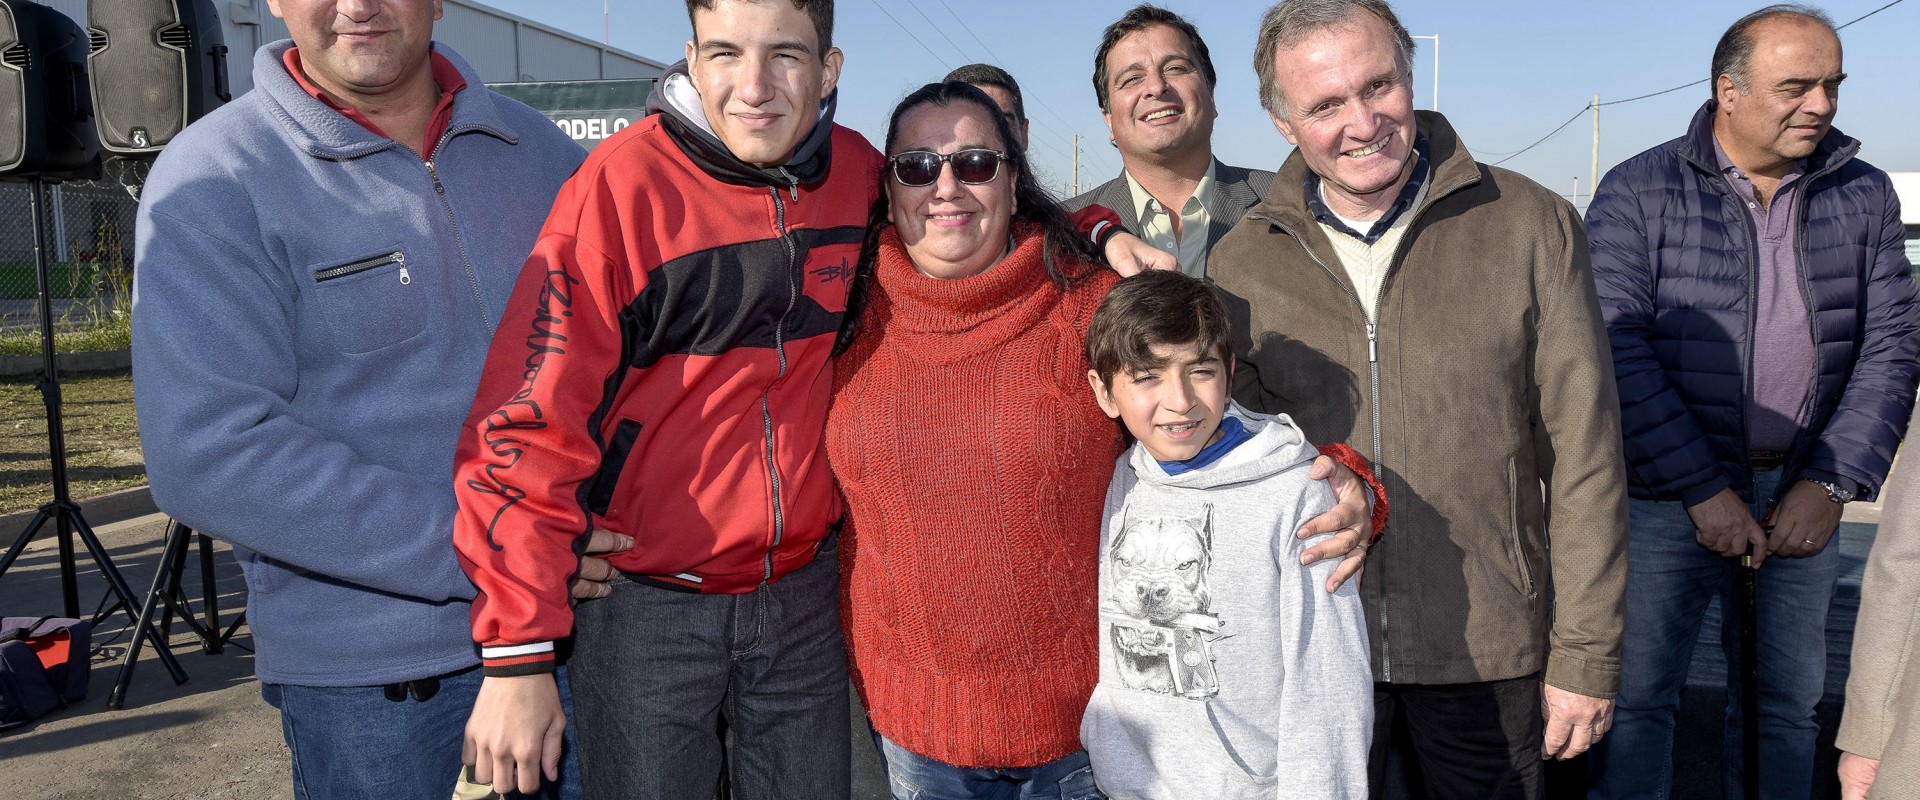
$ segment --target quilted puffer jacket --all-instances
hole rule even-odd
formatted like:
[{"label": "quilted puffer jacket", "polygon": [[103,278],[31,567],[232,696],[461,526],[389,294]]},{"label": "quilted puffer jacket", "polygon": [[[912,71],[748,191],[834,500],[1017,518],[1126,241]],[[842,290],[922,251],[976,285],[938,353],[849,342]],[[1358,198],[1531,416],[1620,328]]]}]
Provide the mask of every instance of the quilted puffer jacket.
[{"label": "quilted puffer jacket", "polygon": [[[1746,442],[1745,401],[1751,383],[1754,291],[1758,261],[1755,230],[1744,204],[1720,173],[1712,139],[1713,102],[1697,112],[1686,134],[1617,165],[1600,183],[1586,218],[1593,269],[1615,361],[1632,498],[1699,503],[1730,486],[1745,498],[1753,492]],[[1916,375],[1915,285],[1905,253],[1897,198],[1886,173],[1856,158],[1860,143],[1834,129],[1822,140],[1806,166],[1797,233],[1800,274],[1815,344],[1815,377],[1802,418],[1808,424],[1789,451],[1781,491],[1801,478],[1855,483],[1863,500],[1876,496],[1913,410]]]}]

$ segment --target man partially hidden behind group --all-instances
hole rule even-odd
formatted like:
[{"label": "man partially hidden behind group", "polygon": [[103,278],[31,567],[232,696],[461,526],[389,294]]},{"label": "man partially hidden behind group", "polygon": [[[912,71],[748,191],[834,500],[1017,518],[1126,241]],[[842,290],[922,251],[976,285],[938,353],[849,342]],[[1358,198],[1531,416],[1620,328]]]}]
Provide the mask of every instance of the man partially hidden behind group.
[{"label": "man partially hidden behind group", "polygon": [[1029,145],[1029,120],[1025,110],[1023,95],[1017,82],[1011,74],[997,66],[981,63],[974,63],[955,68],[945,76],[944,81],[967,83],[979,89],[990,98],[1007,118],[1013,131],[1016,145],[1024,151]]},{"label": "man partially hidden behind group", "polygon": [[1346,442],[1371,460],[1393,507],[1392,530],[1374,549],[1361,583],[1376,682],[1371,785],[1380,797],[1394,728],[1405,726],[1426,797],[1474,799],[1540,797],[1543,759],[1573,757],[1606,732],[1618,682],[1625,574],[1625,493],[1614,381],[1579,215],[1564,199],[1516,173],[1477,163],[1443,115],[1412,111],[1412,38],[1382,0],[1286,0],[1268,11],[1258,31],[1255,60],[1263,102],[1279,132],[1296,147],[1275,176],[1269,194],[1212,250],[1207,269],[1236,317],[1236,400],[1253,411],[1291,414],[1313,441]]}]

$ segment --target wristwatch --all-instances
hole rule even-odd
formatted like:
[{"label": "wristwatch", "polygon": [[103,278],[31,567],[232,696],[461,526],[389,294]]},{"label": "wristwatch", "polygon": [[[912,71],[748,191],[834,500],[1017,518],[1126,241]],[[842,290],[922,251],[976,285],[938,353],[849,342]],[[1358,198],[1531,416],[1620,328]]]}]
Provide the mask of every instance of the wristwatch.
[{"label": "wristwatch", "polygon": [[1828,499],[1835,504],[1844,504],[1851,501],[1854,497],[1855,493],[1852,489],[1833,482],[1811,480],[1809,481],[1825,489],[1828,495]]}]

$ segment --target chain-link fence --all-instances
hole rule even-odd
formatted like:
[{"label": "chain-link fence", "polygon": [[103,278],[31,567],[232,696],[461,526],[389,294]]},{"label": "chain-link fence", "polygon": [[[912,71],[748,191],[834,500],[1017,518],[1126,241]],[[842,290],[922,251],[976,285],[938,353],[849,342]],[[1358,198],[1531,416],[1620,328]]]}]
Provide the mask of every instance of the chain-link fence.
[{"label": "chain-link fence", "polygon": [[[62,344],[61,350],[110,348],[119,338],[114,331],[126,328],[130,305],[137,187],[144,165],[116,159],[109,161],[102,180],[48,185],[40,201],[46,216],[46,256],[54,327],[75,345]],[[34,224],[29,183],[0,183],[0,355],[13,352],[38,353],[39,310],[34,258]]]}]

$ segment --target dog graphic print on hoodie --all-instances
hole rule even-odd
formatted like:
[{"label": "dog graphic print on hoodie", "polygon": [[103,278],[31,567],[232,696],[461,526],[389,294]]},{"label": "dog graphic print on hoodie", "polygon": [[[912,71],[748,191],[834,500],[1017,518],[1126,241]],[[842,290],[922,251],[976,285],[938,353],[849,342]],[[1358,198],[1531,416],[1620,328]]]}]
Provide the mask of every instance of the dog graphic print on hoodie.
[{"label": "dog graphic print on hoodie", "polygon": [[1137,443],[1121,455],[1105,503],[1100,560],[1100,678],[1081,726],[1099,788],[1115,800],[1154,798],[1364,798],[1373,711],[1367,635],[1357,587],[1350,581],[1331,594],[1323,588],[1338,559],[1301,566],[1300,552],[1317,541],[1295,538],[1299,524],[1334,506],[1331,488],[1306,476],[1317,452],[1288,417],[1257,415],[1233,403],[1228,411],[1250,435],[1214,463],[1170,471]]}]

